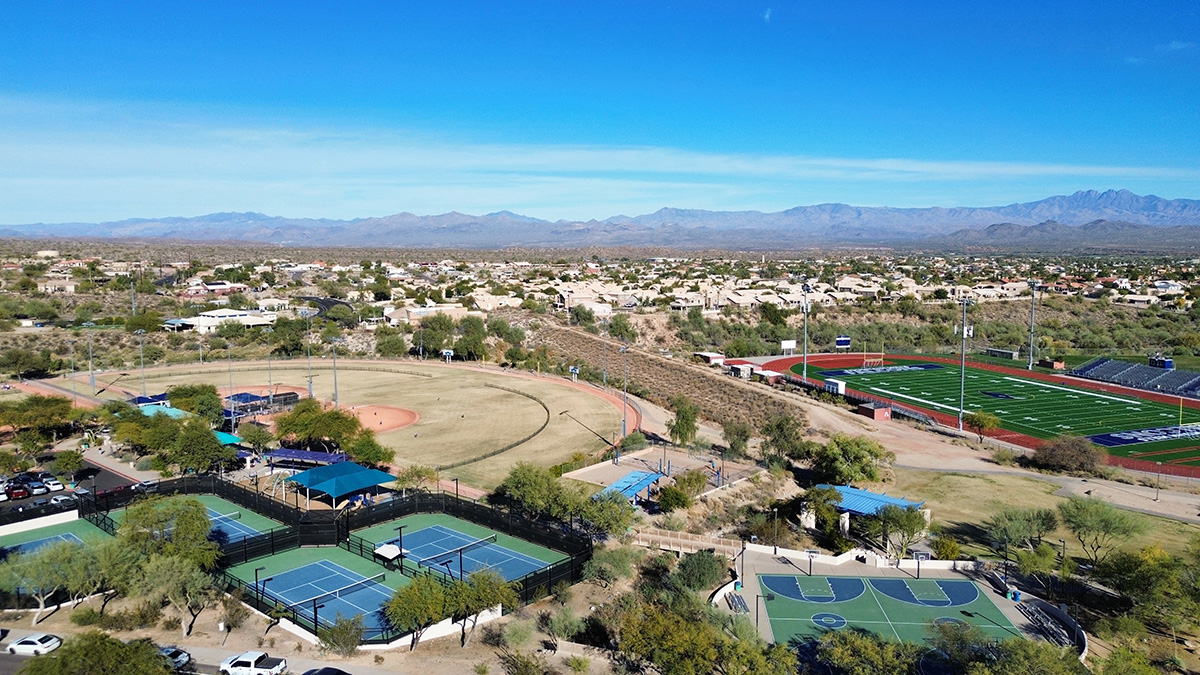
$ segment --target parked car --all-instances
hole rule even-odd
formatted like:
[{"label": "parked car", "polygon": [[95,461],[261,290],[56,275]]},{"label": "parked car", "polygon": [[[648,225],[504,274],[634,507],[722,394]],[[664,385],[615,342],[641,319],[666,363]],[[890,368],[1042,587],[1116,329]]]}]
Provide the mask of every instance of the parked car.
[{"label": "parked car", "polygon": [[65,488],[64,484],[56,478],[52,478],[43,480],[43,484],[47,487],[49,491],[54,492],[63,491]]},{"label": "parked car", "polygon": [[24,486],[17,484],[12,484],[7,488],[6,493],[9,498],[14,500],[26,498],[30,496],[29,490]]},{"label": "parked car", "polygon": [[73,506],[77,501],[75,495],[65,494],[63,495],[56,495],[50,499],[50,503],[56,505],[69,505]]},{"label": "parked car", "polygon": [[62,645],[62,640],[58,636],[41,633],[36,633],[15,640],[9,643],[7,650],[9,654],[40,655],[53,651]]},{"label": "parked car", "polygon": [[331,667],[323,667],[321,668],[308,670],[302,675],[349,675],[351,674],[340,669]]},{"label": "parked car", "polygon": [[50,500],[44,497],[32,501],[29,506],[32,507],[42,507],[50,505]]},{"label": "parked car", "polygon": [[226,659],[219,665],[219,672],[223,675],[279,675],[287,670],[286,660],[282,658],[273,658],[264,652],[249,651]]},{"label": "parked car", "polygon": [[26,486],[29,492],[33,495],[39,495],[48,494],[49,490],[42,482],[34,481],[27,484]]},{"label": "parked car", "polygon": [[90,495],[91,491],[89,489],[82,487],[77,487],[73,490],[74,496],[81,496]]},{"label": "parked car", "polygon": [[172,646],[164,646],[159,648],[159,652],[163,657],[167,659],[173,669],[179,670],[185,667],[192,659],[191,655],[187,652]]},{"label": "parked car", "polygon": [[0,487],[0,502],[7,501],[9,498],[7,492],[6,493],[7,487]]}]

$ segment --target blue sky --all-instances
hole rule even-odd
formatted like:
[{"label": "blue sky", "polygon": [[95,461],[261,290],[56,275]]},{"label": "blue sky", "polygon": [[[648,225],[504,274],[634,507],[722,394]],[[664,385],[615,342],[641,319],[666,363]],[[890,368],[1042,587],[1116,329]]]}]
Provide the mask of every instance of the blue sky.
[{"label": "blue sky", "polygon": [[1082,189],[1123,188],[1173,198],[1200,198],[1200,10],[1194,0],[1169,2],[919,3],[877,2],[563,2],[181,2],[8,2],[0,32],[0,223],[86,221],[253,210],[275,215],[341,218],[413,213],[513,211],[542,218],[586,219],[648,212],[664,207],[770,211],[822,202],[901,206],[979,206],[1028,201]]}]

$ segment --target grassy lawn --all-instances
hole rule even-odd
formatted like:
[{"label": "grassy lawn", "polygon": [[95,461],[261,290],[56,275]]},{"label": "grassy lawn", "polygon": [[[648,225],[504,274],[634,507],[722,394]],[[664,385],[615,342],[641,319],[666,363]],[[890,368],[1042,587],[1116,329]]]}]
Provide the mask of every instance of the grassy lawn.
[{"label": "grassy lawn", "polygon": [[[1066,499],[1052,494],[1060,487],[1054,483],[1020,476],[996,474],[976,475],[902,469],[896,469],[896,484],[887,488],[888,493],[926,502],[925,507],[931,509],[933,519],[959,538],[965,553],[972,555],[993,556],[983,525],[991,516],[1006,506],[1017,506],[1023,508],[1054,508]],[[1137,514],[1151,525],[1147,533],[1126,543],[1125,548],[1134,549],[1156,543],[1173,554],[1182,555],[1192,537],[1200,533],[1200,527],[1163,518]],[[1080,555],[1079,543],[1067,529],[1061,528],[1047,539],[1056,545],[1058,539],[1066,540],[1069,554]]]}]

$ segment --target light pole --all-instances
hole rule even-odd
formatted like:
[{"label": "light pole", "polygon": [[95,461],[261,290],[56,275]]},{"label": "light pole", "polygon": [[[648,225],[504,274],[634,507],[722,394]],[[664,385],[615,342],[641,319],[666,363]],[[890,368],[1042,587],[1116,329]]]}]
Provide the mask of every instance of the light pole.
[{"label": "light pole", "polygon": [[456,477],[452,479],[454,481],[455,487],[455,493],[456,499],[459,499],[459,478]]},{"label": "light pole", "polygon": [[399,565],[401,573],[403,573],[405,554],[403,546],[403,531],[408,525],[400,525],[396,527],[398,535],[397,540],[397,545],[399,549]]},{"label": "light pole", "polygon": [[1028,364],[1027,369],[1032,371],[1034,364],[1035,332],[1036,293],[1036,281],[1029,278],[1028,283],[1030,287],[1031,293],[1030,324]]},{"label": "light pole", "polygon": [[337,351],[338,345],[342,340],[339,338],[332,338],[331,340],[333,367],[334,405],[335,409],[339,409],[338,379],[337,372]]},{"label": "light pole", "polygon": [[230,434],[236,434],[236,425],[235,404],[236,400],[232,398],[234,395],[234,391],[232,373],[232,343],[227,341],[228,371],[229,389],[230,411]]},{"label": "light pole", "polygon": [[623,439],[628,434],[627,427],[628,393],[627,358],[628,346],[623,346],[618,350],[624,355],[623,362],[623,398],[622,421],[622,435]]},{"label": "light pole", "polygon": [[314,635],[319,629],[318,609],[325,607],[325,604],[318,605],[315,598],[313,601],[313,617]]},{"label": "light pole", "polygon": [[89,321],[82,324],[87,330],[88,342],[89,370],[89,377],[92,395],[94,398],[96,394],[95,374],[93,366],[92,329],[95,325],[94,323]]},{"label": "light pole", "polygon": [[808,283],[802,285],[802,292],[804,300],[803,335],[803,357],[802,378],[807,386],[808,338],[808,334],[807,327],[808,323],[809,307],[808,292],[812,289]]},{"label": "light pole", "polygon": [[70,358],[71,364],[70,371],[70,375],[72,390],[73,405],[77,405],[78,403],[76,387],[76,383],[74,378],[75,370],[75,342],[70,340]]},{"label": "light pole", "polygon": [[273,577],[269,577],[262,580],[261,585],[259,589],[259,595],[260,603],[265,602],[266,591],[265,591],[267,583],[273,580]]},{"label": "light pole", "polygon": [[144,354],[144,339],[145,329],[138,329],[134,332],[139,338],[139,346],[140,364],[142,387],[142,396],[146,397],[147,393],[145,373]]},{"label": "light pole", "polygon": [[607,389],[607,343],[609,335],[608,331],[609,327],[606,321],[605,328],[605,335],[602,340],[603,352],[602,384]]},{"label": "light pole", "polygon": [[272,360],[271,343],[270,337],[274,330],[270,327],[268,327],[263,330],[263,332],[266,336],[267,346],[268,351],[267,355],[268,363],[268,377],[269,397],[273,400]]},{"label": "light pole", "polygon": [[975,303],[969,298],[964,298],[961,300],[962,308],[961,343],[960,398],[960,404],[958,414],[958,429],[961,433],[964,427],[965,387],[965,377],[966,341],[969,333],[974,333],[967,324],[967,311],[968,307]]},{"label": "light pole", "polygon": [[773,540],[774,552],[777,556],[778,552],[778,508],[772,508],[773,515],[774,521],[774,536]]},{"label": "light pole", "polygon": [[1156,464],[1157,468],[1156,489],[1156,493],[1155,502],[1159,501],[1160,491],[1161,476],[1162,470],[1162,462],[1157,460]]},{"label": "light pole", "polygon": [[310,399],[313,398],[312,372],[311,351],[311,317],[307,308],[300,311],[301,316],[307,320],[306,337],[305,343],[306,343],[308,382],[308,395]]},{"label": "light pole", "polygon": [[265,570],[266,568],[264,565],[259,567],[255,568],[254,572],[255,578],[255,585],[256,593],[258,597],[258,601],[261,606],[262,603],[262,597],[260,585],[259,580],[259,572]]},{"label": "light pole", "polygon": [[202,338],[198,338],[197,343],[199,355],[199,361],[202,366],[204,362],[203,341]]},{"label": "light pole", "polygon": [[759,601],[761,598],[763,606],[768,601],[772,601],[775,599],[775,595],[771,593],[765,594],[756,594],[755,621],[756,632],[759,628]]}]

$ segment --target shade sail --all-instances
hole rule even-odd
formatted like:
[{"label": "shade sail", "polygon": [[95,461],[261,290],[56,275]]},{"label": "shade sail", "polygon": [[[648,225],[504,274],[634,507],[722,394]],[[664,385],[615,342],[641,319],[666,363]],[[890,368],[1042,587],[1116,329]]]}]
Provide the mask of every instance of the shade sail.
[{"label": "shade sail", "polygon": [[265,454],[264,457],[272,461],[283,460],[287,460],[316,463],[331,464],[342,462],[348,459],[347,455],[343,453],[330,453],[287,448],[282,448]]},{"label": "shade sail", "polygon": [[833,505],[840,511],[845,511],[855,515],[874,515],[885,506],[892,505],[902,508],[915,507],[919,508],[924,505],[924,501],[916,502],[901,498],[888,496],[884,493],[874,493],[869,491],[847,486],[833,486],[822,484],[817,488],[828,488],[832,487],[839,492],[841,499],[840,503]]},{"label": "shade sail", "polygon": [[382,471],[365,467],[352,462],[340,462],[302,472],[288,478],[288,482],[294,482],[316,491],[324,493],[336,499],[345,495],[361,491],[367,488],[396,481],[395,477]]}]

